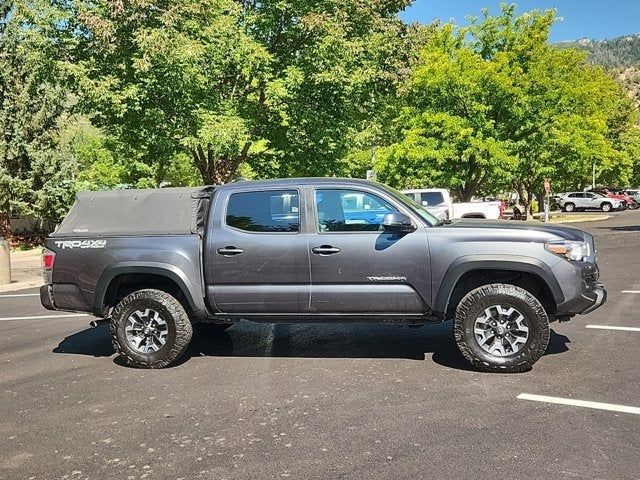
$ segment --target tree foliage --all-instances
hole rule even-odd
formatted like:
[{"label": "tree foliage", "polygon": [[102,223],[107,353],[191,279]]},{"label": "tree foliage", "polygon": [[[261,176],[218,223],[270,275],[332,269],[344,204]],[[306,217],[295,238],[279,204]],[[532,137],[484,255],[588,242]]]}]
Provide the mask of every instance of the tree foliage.
[{"label": "tree foliage", "polygon": [[600,68],[586,64],[584,53],[553,48],[548,42],[548,34],[555,17],[554,11],[534,11],[517,17],[514,6],[503,5],[501,14],[493,17],[485,10],[482,19],[471,19],[469,27],[457,29],[447,24],[428,43],[422,53],[420,66],[413,71],[403,98],[404,111],[396,120],[397,141],[381,151],[378,164],[382,179],[399,186],[409,186],[414,184],[448,186],[464,200],[478,193],[493,193],[497,190],[516,190],[527,205],[533,193],[541,196],[545,177],[562,189],[584,187],[590,183],[592,165],[596,163],[600,180],[607,182],[627,182],[632,169],[633,157],[629,132],[634,129],[635,110],[617,83]]},{"label": "tree foliage", "polygon": [[59,127],[65,120],[67,96],[64,84],[66,77],[64,66],[59,60],[61,53],[66,47],[66,38],[56,30],[66,20],[66,11],[40,1],[14,1],[2,3],[0,11],[0,212],[34,214],[45,220],[56,220],[65,213],[70,199],[69,191],[73,181],[75,167],[74,158],[57,150]]},{"label": "tree foliage", "polygon": [[[494,17],[486,11],[464,28],[448,25],[407,25],[396,16],[411,0],[281,0],[273,3],[254,0],[70,0],[62,2],[11,0],[0,3],[0,214],[21,213],[56,222],[64,215],[78,189],[142,188],[227,182],[236,176],[257,177],[324,175],[364,176],[368,169],[376,167],[379,179],[398,187],[447,186],[460,198],[518,190],[527,202],[548,177],[557,191],[588,186],[595,163],[600,184],[640,184],[640,134],[637,109],[609,72],[589,64],[585,53],[548,44],[548,32],[555,19],[554,11],[534,11],[518,16],[514,6],[506,6]],[[626,70],[615,73],[627,85],[635,85],[637,78]],[[631,43],[622,46],[632,53]]]},{"label": "tree foliage", "polygon": [[81,87],[83,105],[96,124],[127,146],[133,156],[154,167],[156,184],[163,180],[167,163],[176,153],[188,152],[206,184],[231,180],[242,163],[248,163],[257,175],[330,174],[340,171],[340,161],[350,147],[350,139],[374,116],[381,100],[393,94],[402,64],[401,43],[407,29],[395,15],[408,1],[371,2],[327,0],[321,2],[296,0],[273,2],[223,0],[133,1],[117,2],[106,0],[77,4],[85,44],[80,51],[86,53],[76,71]]}]

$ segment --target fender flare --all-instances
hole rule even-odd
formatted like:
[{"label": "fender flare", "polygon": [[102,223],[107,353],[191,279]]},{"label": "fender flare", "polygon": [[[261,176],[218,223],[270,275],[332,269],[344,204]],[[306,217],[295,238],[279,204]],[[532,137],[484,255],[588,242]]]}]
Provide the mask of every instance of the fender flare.
[{"label": "fender flare", "polygon": [[124,274],[151,274],[165,277],[174,282],[182,292],[184,296],[195,316],[207,316],[207,310],[205,305],[203,292],[197,292],[189,280],[186,274],[179,268],[173,265],[159,262],[120,262],[109,266],[103,270],[96,285],[93,304],[93,311],[94,315],[103,316],[103,305],[110,283],[117,277]]},{"label": "fender flare", "polygon": [[560,286],[550,267],[539,259],[533,257],[512,255],[507,256],[489,255],[465,255],[454,260],[447,270],[434,300],[433,311],[439,313],[445,314],[454,289],[457,283],[464,274],[476,270],[506,270],[529,273],[537,276],[544,282],[549,289],[557,305],[564,301],[564,295]]}]

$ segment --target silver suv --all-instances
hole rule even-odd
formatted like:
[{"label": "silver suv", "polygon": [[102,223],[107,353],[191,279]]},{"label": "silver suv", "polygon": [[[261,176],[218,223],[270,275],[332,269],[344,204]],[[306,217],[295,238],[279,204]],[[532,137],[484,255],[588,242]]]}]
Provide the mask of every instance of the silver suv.
[{"label": "silver suv", "polygon": [[614,198],[607,197],[598,193],[588,192],[570,192],[560,196],[558,202],[564,211],[569,212],[591,209],[597,209],[606,212],[619,209],[622,207],[622,201]]}]

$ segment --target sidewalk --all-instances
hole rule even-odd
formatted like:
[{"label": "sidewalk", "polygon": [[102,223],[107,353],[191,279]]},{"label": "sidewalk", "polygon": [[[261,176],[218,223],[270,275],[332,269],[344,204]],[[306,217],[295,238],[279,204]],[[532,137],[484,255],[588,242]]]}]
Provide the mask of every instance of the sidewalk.
[{"label": "sidewalk", "polygon": [[41,269],[41,248],[31,249],[33,250],[21,251],[11,251],[11,284],[4,285],[0,285],[0,292],[6,292],[23,289],[37,287],[43,284]]}]

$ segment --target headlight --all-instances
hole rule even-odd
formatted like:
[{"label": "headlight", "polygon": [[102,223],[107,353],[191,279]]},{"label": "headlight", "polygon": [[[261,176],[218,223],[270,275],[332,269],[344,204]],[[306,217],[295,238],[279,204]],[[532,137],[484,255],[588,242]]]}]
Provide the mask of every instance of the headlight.
[{"label": "headlight", "polygon": [[560,241],[558,242],[550,242],[544,245],[546,250],[552,253],[563,256],[570,260],[577,261],[581,261],[588,257],[590,253],[589,243],[582,241]]}]

